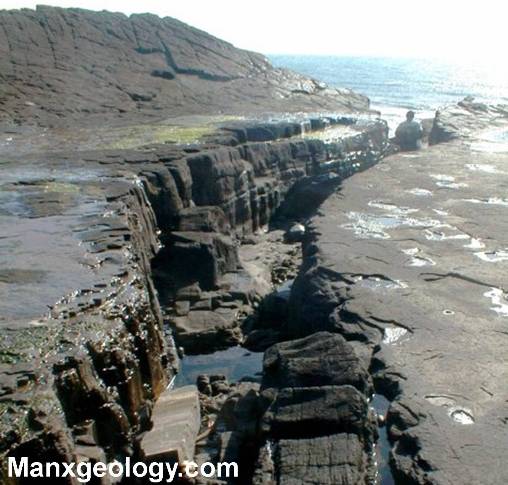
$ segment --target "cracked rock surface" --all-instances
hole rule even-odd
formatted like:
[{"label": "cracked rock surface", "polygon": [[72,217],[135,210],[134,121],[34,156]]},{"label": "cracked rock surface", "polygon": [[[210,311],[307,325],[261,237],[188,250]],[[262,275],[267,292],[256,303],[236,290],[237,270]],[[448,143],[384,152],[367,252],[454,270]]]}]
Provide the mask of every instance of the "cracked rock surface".
[{"label": "cracked rock surface", "polygon": [[396,483],[427,484],[501,484],[506,482],[508,449],[508,394],[506,386],[508,375],[508,302],[506,282],[508,218],[506,192],[508,185],[508,154],[501,152],[478,151],[476,143],[484,137],[486,127],[506,130],[507,122],[498,109],[484,109],[468,105],[468,119],[478,121],[464,125],[459,117],[448,114],[458,138],[452,142],[433,146],[423,151],[390,156],[372,169],[345,181],[342,188],[325,201],[308,227],[312,235],[304,250],[303,269],[293,286],[287,332],[298,337],[320,330],[338,332],[363,349],[367,360],[372,352],[371,371],[379,390],[394,400],[388,413],[388,431],[392,444],[392,463]]}]

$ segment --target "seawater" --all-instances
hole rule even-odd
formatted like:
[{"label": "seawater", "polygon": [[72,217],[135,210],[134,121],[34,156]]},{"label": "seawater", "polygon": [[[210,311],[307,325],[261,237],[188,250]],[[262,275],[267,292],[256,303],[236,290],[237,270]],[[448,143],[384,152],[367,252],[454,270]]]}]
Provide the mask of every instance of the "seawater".
[{"label": "seawater", "polygon": [[445,105],[455,104],[466,96],[473,96],[479,102],[508,103],[508,79],[494,69],[479,65],[467,65],[463,63],[441,60],[373,57],[306,56],[290,55],[270,55],[269,59],[275,66],[288,68],[327,83],[330,87],[349,88],[370,98],[372,108],[380,111],[392,127],[403,119],[406,111],[410,109],[415,110],[419,119],[432,118],[436,109]]}]

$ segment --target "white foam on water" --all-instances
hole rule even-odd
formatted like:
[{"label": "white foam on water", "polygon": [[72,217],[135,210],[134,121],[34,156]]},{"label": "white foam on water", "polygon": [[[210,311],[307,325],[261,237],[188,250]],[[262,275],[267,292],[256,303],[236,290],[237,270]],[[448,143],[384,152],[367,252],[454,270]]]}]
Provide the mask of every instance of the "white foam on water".
[{"label": "white foam on water", "polygon": [[499,170],[493,165],[489,164],[466,164],[466,168],[467,168],[472,171],[478,172],[490,173],[488,174],[504,173]]},{"label": "white foam on water", "polygon": [[508,199],[504,198],[494,197],[488,197],[490,198],[482,199],[463,199],[463,201],[472,203],[481,204],[488,204],[497,205],[508,206]]},{"label": "white foam on water", "polygon": [[479,252],[473,253],[482,260],[488,262],[494,263],[498,262],[507,261],[508,259],[508,251],[506,250],[498,250],[500,251],[484,252]]},{"label": "white foam on water", "polygon": [[484,296],[490,299],[493,306],[490,309],[494,311],[499,315],[504,317],[508,317],[508,302],[506,293],[499,288],[492,287],[490,290],[484,293]]},{"label": "white foam on water", "polygon": [[469,249],[481,249],[485,248],[485,244],[478,238],[475,238],[471,236],[471,240],[469,244],[466,244],[462,247]]},{"label": "white foam on water", "polygon": [[407,329],[400,327],[387,327],[384,331],[383,343],[388,345],[396,343],[399,340],[408,333]]},{"label": "white foam on water", "polygon": [[407,193],[418,196],[433,196],[432,191],[426,189],[418,188],[412,188],[414,189],[409,189],[405,191]]},{"label": "white foam on water", "polygon": [[420,251],[419,248],[415,247],[416,248],[403,249],[402,251],[404,254],[412,256],[417,254]]},{"label": "white foam on water", "polygon": [[474,421],[472,413],[469,409],[463,408],[456,408],[452,407],[449,411],[449,416],[456,422],[463,425],[470,425],[474,424]]}]

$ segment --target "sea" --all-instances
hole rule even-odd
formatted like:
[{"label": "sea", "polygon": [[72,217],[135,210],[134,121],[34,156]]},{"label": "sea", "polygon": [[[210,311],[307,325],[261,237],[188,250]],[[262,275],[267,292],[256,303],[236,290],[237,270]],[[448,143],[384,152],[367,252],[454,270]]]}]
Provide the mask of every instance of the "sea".
[{"label": "sea", "polygon": [[325,82],[331,87],[345,87],[370,97],[371,107],[382,112],[383,118],[387,120],[391,128],[404,119],[407,110],[414,110],[420,119],[433,118],[435,111],[444,105],[455,104],[467,96],[473,96],[476,101],[508,104],[508,76],[505,70],[492,65],[444,60],[370,57],[350,57],[295,55],[269,55],[269,59],[276,67],[285,67]]}]

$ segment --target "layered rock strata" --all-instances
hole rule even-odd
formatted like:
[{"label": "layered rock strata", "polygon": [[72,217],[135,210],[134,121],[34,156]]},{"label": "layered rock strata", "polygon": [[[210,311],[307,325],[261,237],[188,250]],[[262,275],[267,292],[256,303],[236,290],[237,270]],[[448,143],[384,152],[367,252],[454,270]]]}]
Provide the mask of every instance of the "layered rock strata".
[{"label": "layered rock strata", "polygon": [[[386,148],[386,126],[380,122],[348,126],[344,138],[334,143],[294,138],[266,143],[243,141],[236,125],[227,145],[210,144],[184,147],[152,146],[143,150],[64,153],[2,163],[2,239],[5,261],[1,274],[2,290],[1,396],[2,454],[64,461],[105,460],[139,455],[139,433],[149,428],[152,405],[173,377],[178,365],[172,333],[181,345],[199,348],[211,337],[222,344],[238,341],[240,313],[251,311],[252,301],[259,296],[254,279],[243,267],[238,254],[238,236],[252,233],[268,221],[298,179],[319,184],[322,178],[339,180],[374,163]],[[155,270],[159,293],[154,288],[151,269]],[[255,126],[243,129],[256,134]]]},{"label": "layered rock strata", "polygon": [[327,484],[346,483],[366,483],[371,463],[372,448],[376,435],[376,428],[368,403],[371,390],[370,378],[367,370],[353,349],[340,335],[320,332],[303,339],[277,344],[265,352],[261,398],[265,400],[267,409],[262,418],[262,434],[266,443],[260,454],[253,480],[254,484],[294,484],[317,483]]}]

